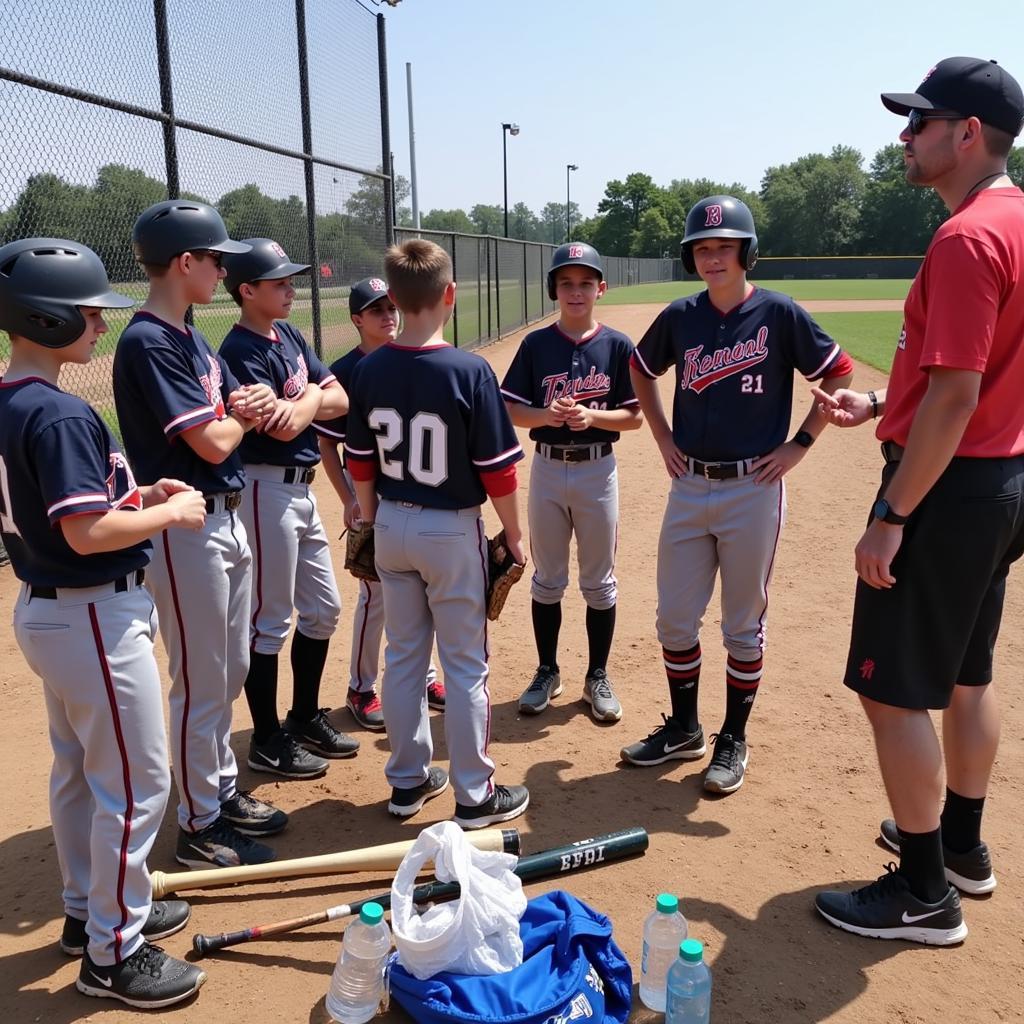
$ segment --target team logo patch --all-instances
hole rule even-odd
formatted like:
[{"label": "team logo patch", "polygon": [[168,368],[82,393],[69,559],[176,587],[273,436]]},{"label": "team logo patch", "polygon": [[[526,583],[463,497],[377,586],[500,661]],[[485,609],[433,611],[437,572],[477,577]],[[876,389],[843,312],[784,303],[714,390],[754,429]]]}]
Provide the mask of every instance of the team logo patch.
[{"label": "team logo patch", "polygon": [[705,227],[712,227],[721,226],[723,219],[723,207],[719,204],[713,204],[706,207],[706,214]]},{"label": "team logo patch", "polygon": [[866,658],[862,663],[859,670],[861,675],[864,680],[869,681],[872,679],[876,666],[874,660],[870,658]]},{"label": "team logo patch", "polygon": [[928,70],[924,76],[922,83],[930,78],[936,70],[936,66],[934,66]]},{"label": "team logo patch", "polygon": [[584,257],[583,245],[569,245],[568,258],[573,259],[580,259]]},{"label": "team logo patch", "polygon": [[272,242],[270,247],[275,254],[283,260],[287,260],[287,255],[282,247],[276,242]]},{"label": "team logo patch", "polygon": [[130,466],[122,452],[115,451],[109,453],[109,460],[110,472],[106,480],[106,486],[108,498],[112,507],[116,509],[124,508],[137,510],[142,508],[142,500]]},{"label": "team logo patch", "polygon": [[581,992],[574,996],[567,1007],[561,1012],[548,1017],[543,1024],[567,1024],[571,1021],[583,1018],[590,1018],[594,1016],[594,1010],[587,996]]},{"label": "team logo patch", "polygon": [[371,278],[368,283],[371,289],[376,292],[384,292],[388,291],[386,282],[378,278]]},{"label": "team logo patch", "polygon": [[905,323],[901,327],[900,335],[898,339],[897,348],[905,350],[906,348],[906,327]]},{"label": "team logo patch", "polygon": [[223,382],[223,377],[219,363],[213,355],[207,355],[210,369],[208,374],[200,375],[199,380],[209,403],[213,407],[218,418],[223,418],[225,411],[221,390]]},{"label": "team logo patch", "polygon": [[298,360],[298,369],[286,379],[283,389],[283,397],[289,401],[295,401],[303,396],[308,384],[308,369],[303,356],[299,355]]}]

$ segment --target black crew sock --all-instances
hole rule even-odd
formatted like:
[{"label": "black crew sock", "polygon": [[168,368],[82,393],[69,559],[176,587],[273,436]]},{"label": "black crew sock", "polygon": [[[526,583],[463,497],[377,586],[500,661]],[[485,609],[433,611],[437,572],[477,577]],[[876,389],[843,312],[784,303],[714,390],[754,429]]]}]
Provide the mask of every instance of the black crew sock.
[{"label": "black crew sock", "polygon": [[952,851],[958,853],[967,853],[981,844],[981,824],[985,798],[969,798],[961,796],[947,787],[945,801],[940,820],[943,845]]},{"label": "black crew sock", "polygon": [[558,671],[557,654],[558,641],[562,618],[561,603],[545,604],[532,600],[532,617],[539,664],[548,666],[552,671]]},{"label": "black crew sock", "polygon": [[682,727],[686,733],[695,733],[699,726],[697,706],[698,702],[699,680],[702,654],[699,642],[689,649],[681,651],[673,651],[663,647],[663,660],[668,680],[672,710],[672,716]]},{"label": "black crew sock", "polygon": [[244,686],[244,690],[253,723],[253,738],[257,745],[262,745],[281,727],[277,711],[278,654],[261,654],[251,650],[250,655],[250,665]]},{"label": "black crew sock", "polygon": [[293,700],[291,712],[296,719],[303,722],[309,722],[315,717],[319,709],[319,695],[322,677],[327,657],[329,644],[329,639],[318,640],[313,639],[296,630],[293,637],[290,655],[293,678]]},{"label": "black crew sock", "polygon": [[926,833],[908,833],[899,828],[900,844],[900,872],[906,877],[911,890],[916,897],[926,903],[933,904],[943,899],[949,888],[944,869],[940,828]]},{"label": "black crew sock", "polygon": [[586,617],[586,624],[589,652],[589,664],[586,675],[591,676],[596,669],[606,669],[614,633],[616,617],[616,604],[606,609],[597,609],[587,606]]},{"label": "black crew sock", "polygon": [[727,690],[726,716],[720,733],[732,736],[735,740],[744,741],[746,725],[750,715],[760,682],[763,670],[763,657],[743,662],[729,654],[727,658],[726,676]]}]

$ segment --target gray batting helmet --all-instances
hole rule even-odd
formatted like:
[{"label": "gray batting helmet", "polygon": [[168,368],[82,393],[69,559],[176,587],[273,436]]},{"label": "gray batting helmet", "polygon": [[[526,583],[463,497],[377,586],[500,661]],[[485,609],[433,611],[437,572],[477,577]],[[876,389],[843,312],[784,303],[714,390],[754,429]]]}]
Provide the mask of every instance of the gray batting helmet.
[{"label": "gray batting helmet", "polygon": [[745,203],[729,195],[717,195],[703,199],[694,205],[687,215],[681,253],[684,269],[691,274],[696,272],[692,251],[693,242],[706,238],[736,238],[745,240],[740,249],[740,264],[748,271],[753,269],[758,257],[758,247],[753,215]]},{"label": "gray batting helmet", "polygon": [[570,242],[557,247],[553,255],[547,278],[549,296],[551,300],[556,300],[556,291],[554,275],[557,270],[567,265],[577,265],[587,267],[596,271],[602,281],[604,280],[603,267],[600,255],[596,249],[589,244],[578,242]]},{"label": "gray batting helmet", "polygon": [[134,300],[111,289],[105,269],[99,257],[87,246],[73,241],[51,238],[29,238],[9,243],[0,249],[0,328],[49,348],[63,348],[77,340],[85,331],[85,320],[78,307],[126,308],[137,304]]},{"label": "gray batting helmet", "polygon": [[240,243],[250,246],[249,252],[226,255],[222,263],[227,273],[223,284],[229,292],[233,292],[242,284],[265,280],[276,280],[309,271],[311,264],[298,264],[291,262],[284,250],[276,241],[268,238],[249,238]]},{"label": "gray batting helmet", "polygon": [[174,199],[155,204],[143,212],[135,222],[132,235],[133,254],[140,263],[166,267],[175,256],[184,252],[207,250],[225,253],[246,253],[251,246],[230,239],[225,225],[217,210],[203,203],[180,199]]}]

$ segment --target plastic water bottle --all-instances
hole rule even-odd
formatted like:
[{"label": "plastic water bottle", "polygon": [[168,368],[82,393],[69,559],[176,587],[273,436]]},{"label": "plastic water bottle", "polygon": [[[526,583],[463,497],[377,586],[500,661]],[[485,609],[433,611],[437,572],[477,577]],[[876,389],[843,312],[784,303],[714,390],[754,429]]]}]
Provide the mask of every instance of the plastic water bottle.
[{"label": "plastic water bottle", "polygon": [[710,970],[703,961],[703,944],[697,940],[687,939],[681,944],[678,957],[668,972],[667,993],[666,1024],[709,1024],[712,980]]},{"label": "plastic water bottle", "polygon": [[384,992],[383,971],[391,946],[391,932],[383,916],[384,910],[379,904],[371,902],[362,907],[359,918],[346,929],[340,954],[333,973],[326,999],[326,1007],[332,1019],[340,1024],[364,1024],[376,1014]]},{"label": "plastic water bottle", "polygon": [[687,921],[679,909],[679,902],[677,896],[663,892],[657,897],[656,908],[647,918],[644,925],[639,995],[645,1007],[663,1013],[666,1006],[666,987],[668,970],[677,958],[680,944],[688,935]]}]

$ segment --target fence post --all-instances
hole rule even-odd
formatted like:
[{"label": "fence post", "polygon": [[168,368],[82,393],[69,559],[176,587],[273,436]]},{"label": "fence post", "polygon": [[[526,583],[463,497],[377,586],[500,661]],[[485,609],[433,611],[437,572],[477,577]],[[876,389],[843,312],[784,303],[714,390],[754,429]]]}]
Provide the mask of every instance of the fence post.
[{"label": "fence post", "polygon": [[481,239],[477,239],[476,246],[477,248],[476,259],[477,299],[478,321],[477,342],[483,337],[483,308],[482,281],[480,251]]},{"label": "fence post", "polygon": [[176,135],[170,55],[169,33],[167,19],[166,0],[153,0],[155,29],[161,109],[165,116],[162,124],[166,179],[168,198],[173,199],[179,198],[180,192],[179,172],[176,145]]},{"label": "fence post", "polygon": [[491,301],[491,240],[489,236],[485,239],[486,261],[487,285],[487,338],[491,338],[492,332]]},{"label": "fence post", "polygon": [[385,241],[387,245],[394,245],[394,227],[396,216],[394,205],[394,171],[390,140],[388,77],[385,18],[383,14],[377,14],[378,70],[381,114],[382,166],[389,179],[385,187],[384,215],[385,225]]},{"label": "fence post", "polygon": [[[452,276],[454,281],[458,282],[457,271],[456,251],[457,245],[457,237],[455,232],[451,233],[451,250]],[[459,343],[458,314],[458,288],[456,288],[456,298],[455,305],[453,309],[453,337],[454,345],[457,349]]]},{"label": "fence post", "polygon": [[495,297],[496,319],[496,331],[494,336],[500,337],[502,332],[500,291],[501,285],[501,255],[499,247],[499,241],[495,238]]},{"label": "fence post", "polygon": [[312,157],[312,137],[305,7],[305,0],[295,0],[297,48],[304,161],[303,159],[306,197],[306,213],[311,285],[312,321],[315,351],[318,357],[323,357],[320,287],[320,267],[316,221],[315,184]]},{"label": "fence post", "polygon": [[527,256],[528,242],[522,241],[523,253],[523,285],[522,289],[523,301],[523,321],[524,325],[529,322],[528,297],[528,290],[527,283],[528,277]]}]

